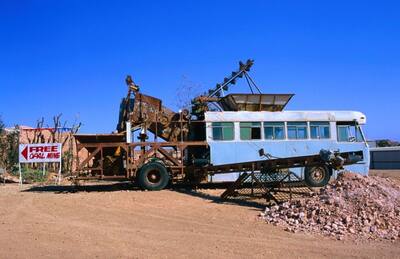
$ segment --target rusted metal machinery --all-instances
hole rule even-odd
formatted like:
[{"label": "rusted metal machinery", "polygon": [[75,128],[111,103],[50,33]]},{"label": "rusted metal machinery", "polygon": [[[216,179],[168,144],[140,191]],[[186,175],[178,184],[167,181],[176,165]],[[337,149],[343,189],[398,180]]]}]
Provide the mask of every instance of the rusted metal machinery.
[{"label": "rusted metal machinery", "polygon": [[140,128],[144,130],[143,135],[147,133],[147,130],[166,141],[179,141],[186,138],[188,131],[189,110],[184,110],[179,113],[174,112],[168,108],[162,105],[162,101],[159,99],[151,96],[145,95],[139,92],[139,87],[135,84],[129,75],[126,80],[128,87],[128,92],[127,97],[122,100],[120,107],[120,115],[117,129],[120,133],[126,130],[126,122],[129,121],[133,130]]},{"label": "rusted metal machinery", "polygon": [[[117,128],[118,134],[86,135],[79,134],[75,135],[78,152],[85,149],[89,154],[83,161],[77,156],[77,167],[76,174],[79,179],[118,179],[122,178],[140,180],[137,173],[147,164],[151,163],[156,166],[155,161],[162,164],[169,171],[162,173],[169,175],[169,179],[173,182],[198,182],[204,180],[208,174],[207,170],[203,170],[201,166],[207,163],[209,158],[208,145],[205,139],[205,130],[204,113],[208,111],[210,102],[216,102],[222,107],[230,107],[235,110],[239,104],[235,104],[231,95],[221,98],[221,92],[227,91],[230,85],[234,84],[238,78],[245,77],[253,93],[253,88],[259,90],[247,73],[253,64],[253,60],[249,60],[245,63],[239,62],[239,69],[231,74],[231,76],[224,79],[223,83],[217,84],[215,88],[209,90],[207,94],[192,99],[192,111],[185,109],[179,112],[175,112],[163,105],[160,99],[139,92],[140,87],[135,84],[131,76],[127,76],[126,81],[128,88],[127,96],[121,100],[119,118]],[[126,130],[133,132],[138,131],[138,142],[126,141]],[[154,137],[153,141],[149,141],[149,131]],[[160,176],[152,176],[154,181],[158,181]],[[130,128],[126,129],[128,124]]]},{"label": "rusted metal machinery", "polygon": [[[227,188],[225,192],[221,194],[221,199],[227,199],[231,197],[243,196],[247,196],[259,198],[264,198],[268,201],[272,201],[276,203],[282,202],[281,196],[283,199],[291,199],[292,195],[301,194],[299,195],[307,194],[311,191],[308,187],[320,186],[319,184],[315,185],[309,182],[314,179],[323,177],[324,171],[328,168],[338,170],[342,168],[346,165],[350,165],[359,161],[362,154],[359,152],[346,152],[340,153],[322,149],[318,155],[304,156],[298,157],[269,159],[262,161],[257,161],[236,165],[236,170],[243,172],[236,181]],[[306,176],[306,179],[302,179],[292,172],[291,168],[305,167],[314,174]],[[266,156],[265,152],[261,148],[259,156]],[[235,165],[229,165],[231,171]],[[220,170],[224,170],[224,168],[217,168]]]},{"label": "rusted metal machinery", "polygon": [[[140,93],[139,88],[129,75],[126,79],[128,90],[127,96],[121,100],[117,133],[96,135],[86,134],[76,134],[75,138],[78,152],[77,161],[76,179],[128,179],[138,182],[141,187],[151,190],[159,190],[165,188],[168,183],[185,183],[196,184],[206,181],[208,176],[221,173],[240,172],[245,172],[223,196],[227,197],[232,194],[236,188],[244,184],[250,173],[256,182],[263,182],[262,178],[257,178],[253,172],[258,172],[265,175],[291,168],[300,167],[315,168],[320,167],[323,181],[330,176],[331,170],[339,168],[346,164],[353,163],[355,156],[360,155],[353,152],[335,154],[326,160],[323,154],[275,159],[268,157],[262,160],[239,163],[228,163],[221,165],[214,165],[210,163],[210,157],[209,144],[206,139],[206,128],[205,115],[212,104],[213,109],[224,111],[282,111],[293,94],[262,94],[248,73],[253,63],[252,59],[244,63],[240,62],[238,70],[234,72],[221,83],[207,93],[192,100],[192,106],[190,110],[185,109],[179,112],[175,112],[162,105],[162,100]],[[237,79],[242,77],[246,79],[252,93],[223,95]]]}]

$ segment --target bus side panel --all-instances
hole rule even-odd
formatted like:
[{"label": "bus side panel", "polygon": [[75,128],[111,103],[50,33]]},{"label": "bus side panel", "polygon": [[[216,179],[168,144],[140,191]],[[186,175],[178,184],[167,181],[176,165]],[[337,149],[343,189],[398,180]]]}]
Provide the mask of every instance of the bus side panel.
[{"label": "bus side panel", "polygon": [[[285,140],[283,141],[241,141],[235,142],[211,141],[209,142],[210,150],[210,162],[214,165],[219,165],[261,160],[267,159],[259,156],[258,151],[259,149],[263,148],[266,153],[278,158],[284,158],[296,156],[302,156],[319,154],[321,149],[334,150],[338,150],[342,152],[358,151],[362,150],[365,158],[357,164],[346,166],[347,170],[365,175],[368,175],[369,163],[369,151],[368,147],[365,143],[359,142],[339,143],[332,140]],[[303,169],[292,169],[299,177],[303,177]]]},{"label": "bus side panel", "polygon": [[238,157],[236,156],[241,154],[237,152],[238,144],[237,142],[232,142],[217,141],[213,142],[208,142],[210,149],[210,160],[211,164],[216,165],[221,165],[225,164],[236,163],[233,161],[243,161],[243,158]]}]

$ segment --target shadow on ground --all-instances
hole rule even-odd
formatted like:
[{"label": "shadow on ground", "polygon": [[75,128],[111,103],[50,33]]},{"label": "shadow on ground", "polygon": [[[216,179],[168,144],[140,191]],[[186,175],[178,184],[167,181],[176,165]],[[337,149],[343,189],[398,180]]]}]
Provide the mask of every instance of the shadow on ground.
[{"label": "shadow on ground", "polygon": [[266,205],[265,201],[255,201],[243,199],[229,199],[225,200],[223,199],[218,195],[213,195],[209,194],[199,191],[188,189],[174,189],[174,191],[188,195],[208,200],[218,204],[229,204],[250,207],[254,209],[259,209],[264,210],[266,206]]},{"label": "shadow on ground", "polygon": [[[96,183],[85,185],[79,185],[59,186],[55,185],[37,186],[33,186],[23,191],[28,192],[47,193],[49,192],[57,194],[62,194],[84,192],[106,192],[129,191],[142,191],[138,186],[130,182],[125,182],[109,183],[105,184],[103,183]],[[255,201],[239,199],[231,199],[225,200],[221,199],[219,195],[208,194],[201,191],[197,191],[189,186],[185,187],[179,186],[172,186],[169,190],[188,195],[208,200],[214,203],[229,204],[250,207],[256,209],[264,209],[266,205],[265,202],[259,201]],[[210,187],[206,189],[216,189],[209,186]]]},{"label": "shadow on ground", "polygon": [[141,190],[138,186],[133,184],[130,182],[119,182],[117,183],[100,184],[80,185],[75,185],[63,186],[53,185],[37,186],[33,186],[30,188],[23,191],[26,192],[43,192],[64,193],[88,192],[104,192],[125,191],[130,190],[135,191],[139,191]]}]

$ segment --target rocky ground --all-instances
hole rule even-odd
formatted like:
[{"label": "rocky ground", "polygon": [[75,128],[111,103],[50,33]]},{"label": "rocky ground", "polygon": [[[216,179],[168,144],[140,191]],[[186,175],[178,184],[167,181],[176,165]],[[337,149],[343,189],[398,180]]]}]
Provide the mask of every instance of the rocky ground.
[{"label": "rocky ground", "polygon": [[349,173],[344,173],[339,176],[337,181],[321,189],[310,198],[301,199],[266,208],[265,212],[260,215],[269,223],[283,227],[286,231],[293,232],[304,232],[315,233],[327,236],[331,236],[341,240],[345,238],[382,240],[380,239],[395,240],[400,238],[400,186],[396,179],[386,178],[378,176],[372,176],[364,177],[357,174]]}]

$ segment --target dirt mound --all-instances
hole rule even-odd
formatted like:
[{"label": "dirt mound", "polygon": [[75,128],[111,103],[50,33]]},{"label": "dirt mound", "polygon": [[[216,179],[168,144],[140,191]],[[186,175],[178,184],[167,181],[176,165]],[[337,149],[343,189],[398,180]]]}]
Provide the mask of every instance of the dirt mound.
[{"label": "dirt mound", "polygon": [[350,237],[358,239],[388,239],[395,240],[400,238],[400,186],[395,183],[392,179],[373,176],[366,177],[352,173],[344,173],[339,175],[336,182],[328,185],[311,197],[306,199],[296,200],[267,208],[261,215],[268,223],[284,227],[286,231],[295,232],[299,231],[317,233],[328,236],[332,236],[342,240],[345,237]]},{"label": "dirt mound", "polygon": [[8,173],[9,172],[5,172],[5,173],[0,174],[0,183],[17,183],[19,182],[19,178],[18,177]]}]

